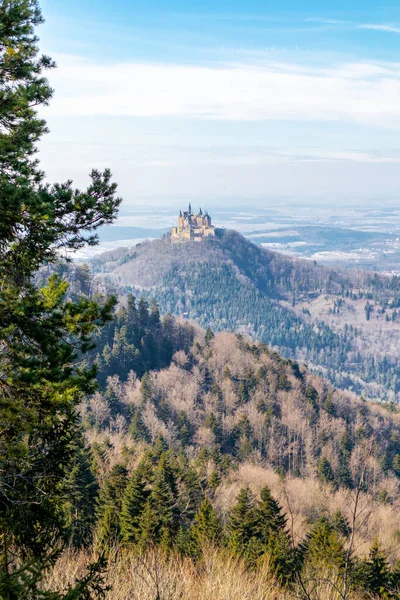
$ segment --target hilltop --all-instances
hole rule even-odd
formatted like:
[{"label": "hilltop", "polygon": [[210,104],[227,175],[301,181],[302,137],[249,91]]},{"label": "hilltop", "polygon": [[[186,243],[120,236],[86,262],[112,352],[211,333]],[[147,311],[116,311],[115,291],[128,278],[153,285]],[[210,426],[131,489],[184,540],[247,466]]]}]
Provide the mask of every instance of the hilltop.
[{"label": "hilltop", "polygon": [[120,249],[100,255],[92,263],[93,271],[121,291],[133,291],[137,294],[155,298],[159,302],[161,311],[192,319],[216,331],[231,330],[249,335],[274,347],[285,356],[305,362],[326,376],[336,385],[376,398],[396,400],[400,389],[398,379],[400,373],[396,348],[400,338],[400,324],[397,320],[397,309],[400,305],[400,279],[361,271],[329,269],[311,261],[288,257],[255,245],[233,230],[218,230],[215,238],[194,243],[172,244],[168,238],[139,244],[132,249]]}]

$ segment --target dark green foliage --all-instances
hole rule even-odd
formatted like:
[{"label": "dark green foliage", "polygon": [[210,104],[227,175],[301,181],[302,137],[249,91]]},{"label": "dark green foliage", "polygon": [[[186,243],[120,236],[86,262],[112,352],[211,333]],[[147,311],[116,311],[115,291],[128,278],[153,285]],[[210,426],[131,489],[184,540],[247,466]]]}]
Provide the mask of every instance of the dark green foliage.
[{"label": "dark green foliage", "polygon": [[127,470],[121,465],[114,465],[104,483],[104,485],[100,492],[99,499],[99,504],[97,513],[98,519],[96,531],[96,541],[101,548],[108,548],[120,540],[121,529],[120,518],[123,499],[127,482]]},{"label": "dark green foliage", "polygon": [[150,442],[150,435],[147,428],[144,423],[141,415],[140,411],[135,408],[131,408],[131,421],[129,427],[129,433],[135,441],[141,441]]},{"label": "dark green foliage", "polygon": [[144,404],[151,401],[152,397],[152,394],[151,379],[148,373],[145,373],[142,378],[141,381],[141,395],[142,403]]},{"label": "dark green foliage", "polygon": [[313,526],[306,540],[301,549],[302,559],[308,561],[317,568],[316,565],[323,563],[330,567],[334,567],[343,570],[346,558],[346,554],[339,536],[327,518],[320,518]]},{"label": "dark green foliage", "polygon": [[[179,527],[179,522],[180,516],[178,506],[178,495],[176,475],[172,466],[168,455],[165,452],[160,458],[159,462],[153,476],[153,482],[149,502],[153,512],[153,517],[154,521],[151,527],[152,535],[151,542],[158,542],[164,545],[171,545]],[[148,518],[148,515],[143,515],[144,517]],[[147,538],[146,542],[151,541]]]},{"label": "dark green foliage", "polygon": [[212,432],[214,435],[215,443],[217,444],[221,444],[222,442],[222,430],[220,421],[217,416],[213,413],[209,413],[206,418],[205,421],[205,426],[209,428]]},{"label": "dark green foliage", "polygon": [[214,336],[214,335],[211,329],[209,328],[207,328],[205,335],[205,341],[206,345],[209,345],[210,342]]},{"label": "dark green foliage", "polygon": [[236,503],[230,511],[229,514],[226,528],[228,540],[228,545],[231,551],[235,555],[245,555],[251,539],[256,535],[257,519],[257,515],[255,507],[255,499],[249,488],[245,487],[240,490]]},{"label": "dark green foliage", "polygon": [[348,520],[345,516],[341,511],[337,511],[331,516],[330,523],[336,533],[341,536],[345,538],[349,537],[352,531]]},{"label": "dark green foliage", "polygon": [[122,504],[120,518],[121,538],[126,545],[139,543],[141,537],[140,522],[143,511],[150,494],[145,476],[145,469],[140,465],[131,476],[126,487],[122,500]]},{"label": "dark green foliage", "polygon": [[391,586],[391,576],[386,554],[381,550],[377,538],[371,547],[369,555],[362,568],[363,580],[363,586],[369,593],[375,597],[381,598],[396,597],[390,594]]},{"label": "dark green foliage", "polygon": [[174,352],[181,349],[188,350],[192,343],[194,335],[193,329],[188,325],[180,325],[169,317],[160,320],[159,309],[157,303],[153,301],[150,308],[146,300],[140,298],[138,302],[131,294],[127,296],[126,306],[119,309],[116,314],[115,319],[104,328],[96,339],[96,350],[90,354],[90,362],[96,364],[98,368],[98,379],[103,386],[106,382],[108,377],[117,373],[122,382],[126,379],[131,370],[141,379],[150,369],[159,369],[169,365]]},{"label": "dark green foliage", "polygon": [[[93,346],[92,333],[110,318],[115,301],[83,296],[67,299],[68,284],[55,274],[43,285],[34,285],[37,272],[42,265],[56,263],[62,254],[97,242],[95,229],[114,220],[120,201],[116,196],[116,184],[112,183],[110,171],[92,171],[90,185],[84,192],[73,188],[71,181],[51,186],[46,183],[35,156],[36,145],[47,130],[45,121],[38,116],[37,109],[48,104],[53,93],[43,73],[56,65],[48,56],[39,56],[34,28],[44,22],[36,0],[1,0],[0,5],[0,344],[2,350],[0,360],[0,549],[5,578],[12,578],[19,559],[31,561],[34,569],[45,568],[47,554],[61,543],[64,532],[78,543],[87,528],[86,515],[75,519],[71,514],[91,492],[83,455],[77,456],[75,438],[79,429],[75,409],[84,392],[93,392],[95,371],[79,365],[79,359]],[[71,501],[68,508],[64,503],[70,492],[68,485],[72,486]],[[30,583],[15,582],[20,588]]]},{"label": "dark green foliage", "polygon": [[191,533],[193,538],[200,548],[205,543],[214,545],[218,545],[221,543],[223,530],[218,514],[212,505],[209,499],[205,498],[199,508],[195,516],[191,529]]},{"label": "dark green foliage", "polygon": [[295,550],[293,549],[291,541],[286,533],[282,531],[279,531],[270,535],[268,542],[263,548],[263,552],[267,554],[269,567],[279,582],[284,585],[293,579],[297,566],[297,555]]},{"label": "dark green foliage", "polygon": [[71,464],[71,469],[65,481],[65,486],[68,491],[68,495],[62,509],[65,516],[66,537],[70,546],[75,547],[88,546],[92,541],[92,534],[95,521],[95,514],[93,507],[95,506],[98,494],[98,485],[95,477],[91,469],[92,457],[88,450],[84,447],[82,440],[78,437],[76,442],[74,458]]},{"label": "dark green foliage", "polygon": [[184,411],[179,411],[176,421],[177,433],[177,437],[184,447],[191,443],[193,436],[195,432],[195,428],[188,417],[187,413]]},{"label": "dark green foliage", "polygon": [[157,537],[159,537],[158,526],[157,507],[153,503],[151,498],[149,497],[146,502],[142,512],[139,525],[140,535],[140,539],[139,544],[141,548],[145,548],[157,542]]},{"label": "dark green foliage", "polygon": [[333,482],[335,478],[333,470],[330,463],[326,457],[322,457],[319,461],[317,470],[318,478],[321,482],[325,483],[329,483]]},{"label": "dark green foliage", "polygon": [[264,487],[260,493],[260,499],[256,508],[256,536],[261,542],[264,552],[268,554],[270,568],[282,583],[286,582],[293,576],[295,565],[295,554],[292,548],[291,541],[286,531],[286,526],[287,520],[280,506],[271,493],[269,487]]},{"label": "dark green foliage", "polygon": [[286,518],[282,513],[282,509],[272,495],[270,490],[268,487],[264,487],[260,493],[260,500],[257,505],[256,512],[256,518],[257,522],[256,529],[257,534],[263,543],[267,544],[272,534],[280,532],[285,532],[286,522],[287,522]]},{"label": "dark green foliage", "polygon": [[400,454],[396,454],[394,458],[393,457],[392,468],[393,470],[398,477],[400,477]]}]

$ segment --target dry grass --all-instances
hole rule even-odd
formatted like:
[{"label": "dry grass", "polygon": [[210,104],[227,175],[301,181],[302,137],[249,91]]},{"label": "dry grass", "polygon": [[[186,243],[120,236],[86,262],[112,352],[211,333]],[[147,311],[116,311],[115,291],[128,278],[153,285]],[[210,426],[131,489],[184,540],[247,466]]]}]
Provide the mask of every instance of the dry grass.
[{"label": "dry grass", "polygon": [[[241,560],[233,558],[220,550],[206,549],[201,564],[196,565],[189,559],[165,554],[157,550],[141,555],[126,551],[115,552],[109,563],[105,584],[112,587],[106,596],[107,600],[298,600],[305,596],[299,585],[291,591],[280,589],[269,571],[267,562],[255,572],[246,570]],[[95,560],[95,556],[81,552],[66,552],[60,559],[47,581],[47,588],[62,590],[85,574],[88,563]],[[313,571],[304,577],[303,586],[311,600],[341,600],[342,583],[335,574],[321,568],[319,574]],[[347,600],[360,600],[359,596],[349,593]]]},{"label": "dry grass", "polygon": [[[107,594],[107,600],[275,600],[286,598],[269,573],[267,564],[256,573],[246,571],[242,562],[216,550],[204,551],[204,559],[200,566],[195,566],[191,560],[164,554],[155,550],[140,556],[132,552],[117,552],[110,561],[105,583],[112,588]],[[51,589],[64,589],[85,573],[86,565],[95,558],[81,552],[66,552],[60,559],[47,581],[47,586]]]}]

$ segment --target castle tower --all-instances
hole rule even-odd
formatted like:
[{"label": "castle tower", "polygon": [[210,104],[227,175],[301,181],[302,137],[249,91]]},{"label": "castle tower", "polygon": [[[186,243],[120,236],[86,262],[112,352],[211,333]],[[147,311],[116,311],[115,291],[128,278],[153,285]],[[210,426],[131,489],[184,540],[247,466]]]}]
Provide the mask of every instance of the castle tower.
[{"label": "castle tower", "polygon": [[200,206],[198,213],[194,214],[193,215],[191,203],[189,203],[187,212],[179,211],[178,220],[178,226],[171,229],[171,240],[175,242],[200,241],[205,238],[216,235],[215,228],[211,223],[211,219],[207,212],[204,214]]}]

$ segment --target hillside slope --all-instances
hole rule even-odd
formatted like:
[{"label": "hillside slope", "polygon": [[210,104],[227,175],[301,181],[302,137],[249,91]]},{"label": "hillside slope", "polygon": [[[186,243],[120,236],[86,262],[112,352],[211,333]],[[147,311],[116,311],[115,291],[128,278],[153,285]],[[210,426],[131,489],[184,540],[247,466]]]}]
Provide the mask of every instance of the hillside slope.
[{"label": "hillside slope", "polygon": [[[368,523],[358,531],[359,552],[364,552],[377,534],[393,557],[398,556],[398,540],[393,529],[393,520],[398,509],[400,484],[400,423],[398,414],[338,390],[292,361],[284,359],[261,344],[251,344],[244,337],[222,332],[211,338],[199,330],[190,350],[176,352],[169,367],[147,373],[140,381],[132,371],[127,378],[111,377],[104,393],[95,395],[82,410],[88,438],[96,455],[97,469],[101,477],[115,464],[136,465],[143,453],[169,450],[182,461],[188,460],[183,472],[201,483],[202,494],[211,494],[223,516],[234,501],[241,485],[250,485],[256,493],[266,483],[274,488],[287,510],[289,500],[299,513],[294,526],[297,543],[302,539],[310,525],[320,518],[340,509],[351,521],[351,503],[354,499],[354,491],[361,482],[365,496],[362,501],[368,508]],[[281,495],[283,481],[288,497]]]},{"label": "hillside slope", "polygon": [[121,288],[156,298],[162,311],[196,320],[200,325],[215,330],[232,330],[245,333],[278,349],[284,356],[303,361],[327,376],[337,385],[373,397],[391,400],[397,399],[400,391],[397,349],[400,343],[400,324],[397,320],[397,308],[400,304],[400,280],[359,271],[353,272],[327,269],[311,261],[293,259],[264,249],[253,244],[234,231],[222,231],[217,240],[181,245],[172,243],[167,239],[143,243],[130,250],[110,252],[93,260],[93,270]]}]

